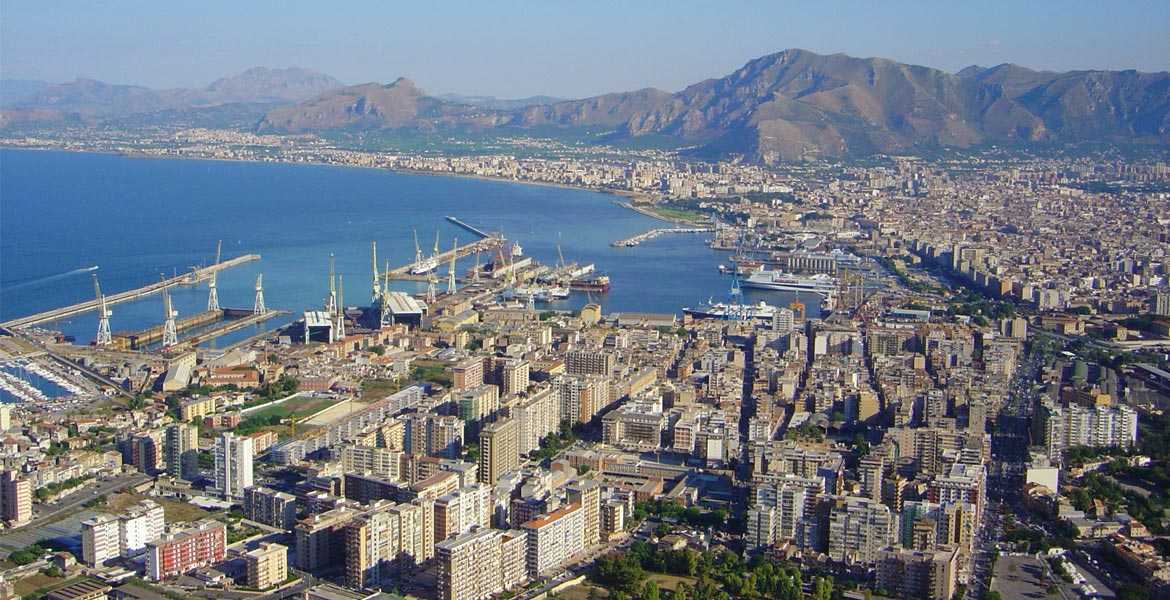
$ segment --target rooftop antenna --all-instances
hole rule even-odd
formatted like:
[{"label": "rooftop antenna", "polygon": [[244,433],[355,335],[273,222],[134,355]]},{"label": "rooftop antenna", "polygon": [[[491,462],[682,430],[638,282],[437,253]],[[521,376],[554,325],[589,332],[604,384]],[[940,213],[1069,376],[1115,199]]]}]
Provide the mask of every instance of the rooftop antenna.
[{"label": "rooftop antenna", "polygon": [[215,262],[213,266],[215,270],[213,270],[210,276],[208,285],[209,289],[209,293],[207,307],[207,311],[219,311],[220,309],[217,292],[217,280],[218,268],[221,258],[221,254],[222,240],[218,240],[217,246]]},{"label": "rooftop antenna", "polygon": [[112,314],[108,307],[104,296],[102,293],[98,279],[95,273],[93,279],[96,300],[98,304],[99,316],[98,330],[95,339],[95,345],[100,346],[111,345],[112,339],[109,318]]},{"label": "rooftop antenna", "polygon": [[255,286],[255,297],[253,311],[253,315],[264,315],[267,311],[264,299],[262,283],[262,273],[257,275]]}]

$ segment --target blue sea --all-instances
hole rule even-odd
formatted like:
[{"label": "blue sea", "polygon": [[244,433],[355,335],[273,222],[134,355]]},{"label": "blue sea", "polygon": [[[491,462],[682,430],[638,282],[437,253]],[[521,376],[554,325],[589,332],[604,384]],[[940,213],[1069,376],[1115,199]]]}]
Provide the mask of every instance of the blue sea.
[{"label": "blue sea", "polygon": [[[98,275],[104,292],[115,293],[214,262],[217,241],[222,240],[224,258],[255,252],[263,259],[219,273],[220,306],[251,309],[255,276],[262,271],[267,307],[293,310],[294,316],[269,324],[275,327],[322,303],[328,291],[328,259],[334,253],[338,273],[343,275],[346,305],[365,305],[371,300],[370,242],[378,241],[379,261],[401,266],[414,258],[413,229],[427,252],[437,230],[442,248],[472,240],[472,234],[446,221],[446,214],[520,242],[526,254],[548,264],[556,263],[559,243],[567,261],[593,264],[612,279],[612,291],[595,297],[606,313],[628,311],[679,313],[684,306],[727,299],[730,280],[716,269],[729,256],[707,248],[704,234],[663,235],[634,248],[612,248],[609,243],[664,224],[614,204],[615,195],[549,186],[399,173],[364,168],[200,160],[145,159],[112,155],[2,149],[0,153],[0,321],[93,298],[91,272]],[[112,307],[111,325],[115,332],[144,329],[163,320],[162,300],[158,295]],[[181,318],[206,309],[207,285],[177,288],[172,296]],[[97,315],[90,313],[50,324],[84,344],[93,339]],[[746,290],[746,300],[788,305],[793,294]],[[555,309],[575,309],[588,300],[576,291],[570,299],[546,306]],[[421,291],[421,284],[405,282],[394,284],[405,291]],[[458,264],[460,274],[472,265],[474,256]],[[256,332],[247,330],[231,336],[236,340]],[[816,296],[804,301],[815,308]]]}]

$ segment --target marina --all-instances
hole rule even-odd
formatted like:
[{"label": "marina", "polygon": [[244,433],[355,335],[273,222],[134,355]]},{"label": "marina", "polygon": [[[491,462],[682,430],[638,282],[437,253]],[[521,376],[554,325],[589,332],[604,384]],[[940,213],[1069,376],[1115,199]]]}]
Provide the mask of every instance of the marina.
[{"label": "marina", "polygon": [[709,228],[656,228],[631,237],[612,242],[610,246],[617,247],[635,247],[646,241],[650,240],[665,234],[676,234],[687,233],[692,234],[705,233],[709,233],[715,230]]}]

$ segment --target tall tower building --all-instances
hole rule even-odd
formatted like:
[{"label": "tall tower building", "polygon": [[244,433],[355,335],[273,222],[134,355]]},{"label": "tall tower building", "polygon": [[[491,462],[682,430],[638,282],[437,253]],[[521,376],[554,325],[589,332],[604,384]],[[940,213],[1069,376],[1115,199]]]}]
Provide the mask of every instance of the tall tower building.
[{"label": "tall tower building", "polygon": [[215,451],[215,465],[216,487],[225,498],[236,499],[242,499],[244,495],[243,489],[253,486],[254,440],[248,437],[238,437],[230,432],[224,432],[216,442]]},{"label": "tall tower building", "polygon": [[14,526],[26,523],[32,519],[32,499],[33,493],[31,481],[19,478],[14,471],[8,470],[0,474],[0,517]]},{"label": "tall tower building", "polygon": [[82,522],[82,561],[87,565],[93,567],[103,566],[107,561],[117,558],[120,553],[120,535],[118,519],[111,515],[100,514]]},{"label": "tall tower building", "polygon": [[513,359],[508,361],[503,365],[502,372],[502,380],[503,384],[502,395],[507,395],[525,391],[528,387],[530,375],[530,364],[524,360]]},{"label": "tall tower building", "polygon": [[862,494],[867,497],[879,502],[881,501],[883,473],[884,467],[884,460],[880,457],[867,457],[859,460],[858,472],[859,478],[862,488]]},{"label": "tall tower building", "polygon": [[519,436],[520,432],[519,423],[514,419],[508,418],[485,426],[480,433],[480,450],[478,476],[479,480],[493,486],[502,474],[516,470],[519,466]]},{"label": "tall tower building", "polygon": [[168,474],[174,477],[190,480],[198,476],[198,430],[193,426],[186,423],[176,423],[166,427],[164,444],[166,469]]}]

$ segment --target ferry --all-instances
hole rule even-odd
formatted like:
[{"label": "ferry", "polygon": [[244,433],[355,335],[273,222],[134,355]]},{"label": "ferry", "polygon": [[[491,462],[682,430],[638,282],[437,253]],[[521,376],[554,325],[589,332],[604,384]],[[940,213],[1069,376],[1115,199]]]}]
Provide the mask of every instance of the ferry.
[{"label": "ferry", "polygon": [[695,308],[687,307],[683,309],[683,313],[696,318],[717,319],[728,319],[742,315],[748,318],[762,320],[770,322],[776,312],[777,308],[762,301],[757,304],[706,303]]},{"label": "ferry", "polygon": [[762,289],[801,292],[812,292],[820,294],[832,294],[837,288],[837,283],[835,279],[827,274],[799,275],[776,271],[760,270],[753,273],[741,282],[742,287]]}]

